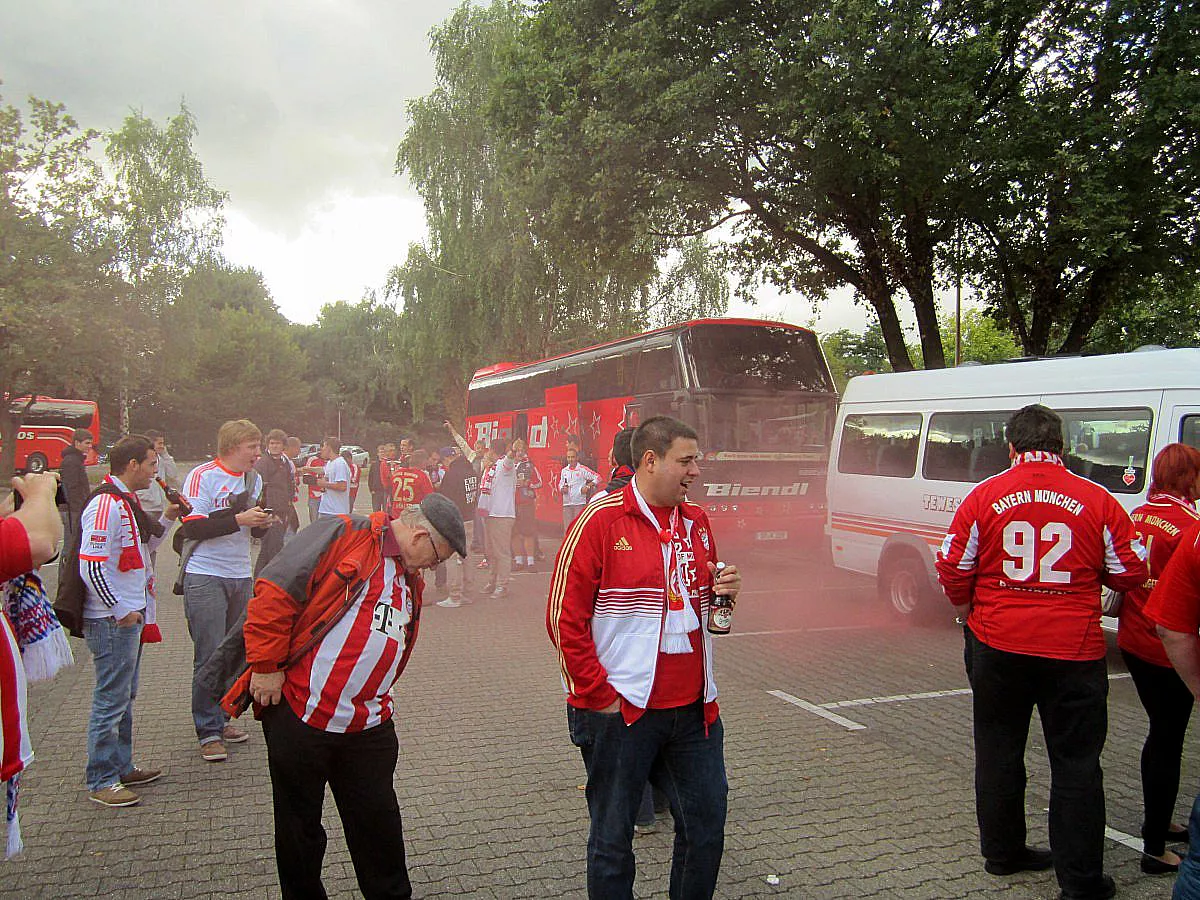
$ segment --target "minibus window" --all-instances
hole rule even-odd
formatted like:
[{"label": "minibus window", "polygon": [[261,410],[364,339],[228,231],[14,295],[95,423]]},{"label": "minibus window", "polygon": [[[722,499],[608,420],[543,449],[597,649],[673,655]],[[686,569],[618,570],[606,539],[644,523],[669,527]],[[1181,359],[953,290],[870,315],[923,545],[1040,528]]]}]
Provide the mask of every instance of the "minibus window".
[{"label": "minibus window", "polygon": [[1057,410],[1063,420],[1064,438],[1064,462],[1068,469],[1093,481],[1116,494],[1138,494],[1145,486],[1152,420],[1151,410],[1143,408],[1109,409]]},{"label": "minibus window", "polygon": [[1190,446],[1200,449],[1200,416],[1196,415],[1190,415],[1184,417],[1181,424],[1180,441]]},{"label": "minibus window", "polygon": [[847,416],[843,426],[837,471],[844,473],[909,478],[915,475],[921,418],[919,414],[873,414]]},{"label": "minibus window", "polygon": [[1004,435],[1005,425],[1012,413],[1008,411],[986,411],[932,414],[926,442],[923,470],[924,477],[931,480],[966,482],[977,482],[1005,470],[1009,465],[1007,443]]}]

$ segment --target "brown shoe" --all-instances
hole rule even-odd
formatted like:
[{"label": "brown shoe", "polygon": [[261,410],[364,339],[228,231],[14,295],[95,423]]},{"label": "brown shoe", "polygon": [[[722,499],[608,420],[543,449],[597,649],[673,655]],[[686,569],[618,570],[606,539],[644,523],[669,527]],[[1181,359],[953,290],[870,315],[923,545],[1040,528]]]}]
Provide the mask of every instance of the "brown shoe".
[{"label": "brown shoe", "polygon": [[222,738],[226,744],[246,742],[249,738],[249,734],[245,731],[231,724],[227,724],[223,729]]},{"label": "brown shoe", "polygon": [[140,803],[140,797],[120,783],[89,793],[89,799],[103,806],[115,808],[133,806]]},{"label": "brown shoe", "polygon": [[130,772],[122,776],[121,783],[127,786],[137,786],[150,783],[159,779],[162,775],[162,770],[151,769],[149,770],[143,770],[135,766]]},{"label": "brown shoe", "polygon": [[201,747],[201,755],[204,760],[210,762],[225,761],[228,757],[228,753],[224,744],[220,740],[204,743]]}]

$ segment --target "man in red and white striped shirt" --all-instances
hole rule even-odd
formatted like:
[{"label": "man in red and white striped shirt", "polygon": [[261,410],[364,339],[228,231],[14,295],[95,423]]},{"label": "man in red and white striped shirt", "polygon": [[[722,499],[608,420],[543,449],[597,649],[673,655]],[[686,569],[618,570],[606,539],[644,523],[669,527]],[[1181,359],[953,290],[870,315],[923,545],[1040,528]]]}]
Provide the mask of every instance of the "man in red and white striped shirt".
[{"label": "man in red and white striped shirt", "polygon": [[[1063,434],[1061,417],[1043,405],[1030,405],[1013,414],[1005,427],[1012,467],[978,484],[960,504],[937,556],[937,573],[946,594],[955,605],[968,605],[965,658],[973,696],[977,813],[986,872],[1002,876],[1054,866],[1065,900],[1100,900],[1114,895],[1114,881],[1102,871],[1105,811],[1100,755],[1107,735],[1106,643],[1100,627],[1102,585],[1124,592],[1139,587],[1148,575],[1144,551],[1129,515],[1106,489],[1067,470],[1062,462]],[[1051,766],[1050,852],[1026,846],[1024,755],[1033,707],[1037,706]]]},{"label": "man in red and white striped shirt", "polygon": [[466,556],[465,527],[456,505],[442,494],[432,494],[390,520],[380,511],[369,518],[339,517],[320,520],[292,541],[263,572],[249,606],[243,633],[250,672],[249,693],[260,706],[273,789],[277,862],[283,898],[325,897],[320,875],[326,840],[320,820],[326,784],[335,798],[361,891],[368,898],[411,898],[400,812],[392,783],[399,747],[392,719],[391,687],[405,667],[416,639],[421,607],[422,569],[434,568],[455,553]]}]

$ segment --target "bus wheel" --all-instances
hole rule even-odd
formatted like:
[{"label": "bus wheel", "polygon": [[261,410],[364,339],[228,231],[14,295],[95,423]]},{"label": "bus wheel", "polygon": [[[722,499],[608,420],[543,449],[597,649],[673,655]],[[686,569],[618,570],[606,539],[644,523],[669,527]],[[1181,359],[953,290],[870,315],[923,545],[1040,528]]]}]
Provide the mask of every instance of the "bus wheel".
[{"label": "bus wheel", "polygon": [[903,553],[890,558],[880,570],[878,578],[878,587],[881,600],[885,601],[899,617],[911,621],[923,621],[928,618],[934,605],[934,600],[927,573],[920,561],[910,554]]},{"label": "bus wheel", "polygon": [[46,470],[48,462],[47,458],[43,454],[34,452],[26,457],[25,471],[29,473],[40,473]]}]

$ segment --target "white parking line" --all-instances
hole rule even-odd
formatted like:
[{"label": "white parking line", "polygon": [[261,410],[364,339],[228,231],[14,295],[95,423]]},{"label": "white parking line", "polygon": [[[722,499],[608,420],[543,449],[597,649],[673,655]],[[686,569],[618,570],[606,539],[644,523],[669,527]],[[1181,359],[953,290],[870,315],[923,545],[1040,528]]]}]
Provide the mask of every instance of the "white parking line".
[{"label": "white parking line", "polygon": [[1142,851],[1142,843],[1141,839],[1117,830],[1107,826],[1105,828],[1105,836],[1115,842],[1121,844],[1134,850],[1140,854]]},{"label": "white parking line", "polygon": [[768,630],[743,632],[733,631],[721,638],[790,634],[856,630],[866,629],[872,627],[867,625],[848,625],[844,626],[832,626],[809,628],[803,628]]},{"label": "white parking line", "polygon": [[[828,702],[823,704],[813,704],[781,690],[769,690],[767,693],[839,725],[848,730],[863,730],[867,726],[831,712],[830,710],[921,700],[961,696],[971,694],[971,688],[965,688],[902,694]],[[1107,676],[1110,681],[1130,678],[1129,673],[1114,673]]]},{"label": "white parking line", "polygon": [[866,726],[848,719],[782,691],[772,690],[767,693],[828,720],[848,730],[863,730]]}]

